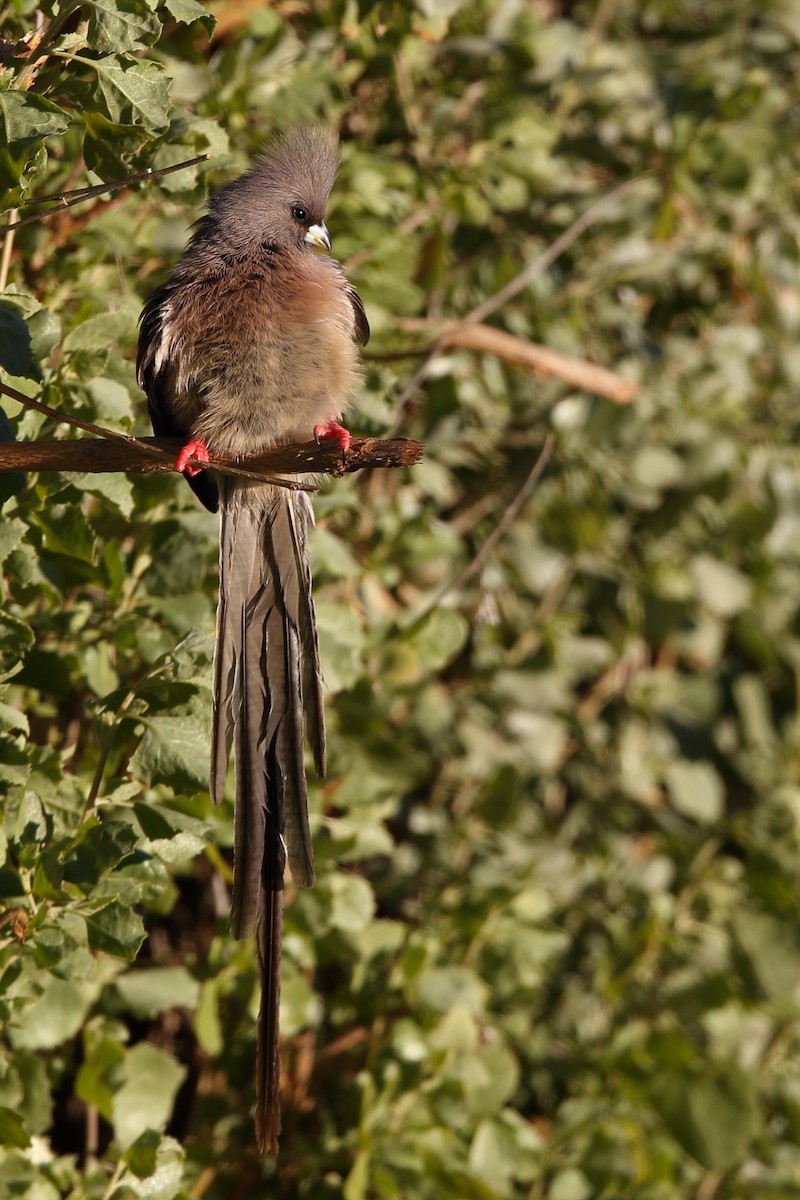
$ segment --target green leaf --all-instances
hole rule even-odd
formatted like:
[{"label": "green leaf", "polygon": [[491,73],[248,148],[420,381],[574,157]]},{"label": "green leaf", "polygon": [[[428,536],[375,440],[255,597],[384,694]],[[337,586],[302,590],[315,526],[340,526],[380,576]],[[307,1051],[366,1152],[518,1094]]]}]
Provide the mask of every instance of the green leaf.
[{"label": "green leaf", "polygon": [[169,125],[168,82],[160,65],[146,60],[125,60],[110,56],[99,60],[83,60],[96,71],[98,87],[95,99],[101,103],[100,113],[116,126],[140,126],[152,133],[156,133]]},{"label": "green leaf", "polygon": [[0,611],[0,682],[14,675],[20,668],[26,651],[32,644],[35,636],[29,626],[7,612]]},{"label": "green leaf", "polygon": [[207,823],[166,807],[135,803],[134,809],[146,839],[146,848],[149,853],[156,855],[164,862],[176,867],[185,864],[202,852],[212,836],[212,827]]},{"label": "green leaf", "polygon": [[[127,388],[111,379],[97,378],[89,381],[85,387],[94,407],[94,415],[97,421],[122,431],[127,431],[133,421],[133,411],[130,393]],[[100,348],[104,348],[107,344],[102,334],[100,340]],[[91,336],[96,337],[98,332],[95,328]],[[84,323],[79,329],[83,329],[87,322]]]},{"label": "green leaf", "polygon": [[36,1050],[50,1050],[76,1035],[82,1024],[91,1001],[90,993],[71,982],[52,977],[45,984],[38,998],[24,1009],[21,1022],[12,1021],[8,1031],[14,1048]]},{"label": "green leaf", "polygon": [[64,355],[69,356],[85,351],[99,351],[111,353],[122,340],[132,335],[135,324],[135,314],[124,310],[114,312],[105,312],[88,318],[75,327],[64,339],[62,348]]},{"label": "green leaf", "polygon": [[732,914],[731,929],[737,959],[744,969],[744,974],[759,996],[780,1000],[790,1000],[800,980],[800,949],[785,921],[764,912],[741,908]]},{"label": "green leaf", "polygon": [[356,933],[365,927],[373,917],[375,909],[375,901],[372,889],[367,881],[359,876],[338,873],[330,877],[329,884],[331,895],[331,926],[348,933]]},{"label": "green leaf", "polygon": [[191,24],[197,21],[202,24],[209,36],[213,33],[216,23],[216,18],[196,0],[166,0],[163,6],[175,21],[186,24]]},{"label": "green leaf", "polygon": [[30,1137],[18,1115],[10,1109],[0,1106],[0,1144],[14,1146],[25,1150],[30,1144]]},{"label": "green leaf", "polygon": [[354,684],[363,671],[364,634],[361,622],[348,605],[326,603],[317,605],[317,619],[321,658],[325,665],[324,670],[326,687],[329,692],[334,693]]},{"label": "green leaf", "polygon": [[122,1176],[121,1184],[126,1191],[145,1200],[171,1200],[184,1195],[184,1153],[177,1141],[170,1137],[159,1137],[146,1130],[125,1153],[124,1158],[130,1169]]},{"label": "green leaf", "polygon": [[144,719],[145,734],[130,763],[131,770],[149,783],[160,782],[170,784],[179,790],[194,792],[208,789],[209,767],[209,729],[206,714],[190,713],[185,716],[153,716]]},{"label": "green leaf", "polygon": [[732,617],[748,604],[751,594],[751,583],[739,572],[725,563],[716,560],[705,554],[695,556],[689,566],[694,579],[700,601],[712,612],[722,617]]},{"label": "green leaf", "polygon": [[552,1183],[549,1189],[548,1200],[590,1200],[594,1193],[594,1189],[584,1173],[575,1167],[567,1167],[556,1172],[553,1177]]},{"label": "green leaf", "polygon": [[469,1111],[477,1117],[487,1117],[499,1111],[505,1103],[511,1099],[519,1083],[519,1066],[515,1058],[504,1046],[498,1044],[479,1048],[478,1052],[464,1057],[460,1060],[457,1073],[464,1090],[465,1101]]},{"label": "green leaf", "polygon": [[161,31],[161,23],[155,13],[151,12],[145,0],[83,0],[83,6],[89,13],[87,45],[104,54],[119,54],[149,47],[157,41]]},{"label": "green leaf", "polygon": [[3,134],[2,141],[12,151],[22,145],[37,141],[46,136],[64,133],[71,119],[59,107],[36,92],[8,89],[0,92],[0,128]]},{"label": "green leaf", "polygon": [[653,1082],[652,1101],[670,1132],[687,1152],[708,1170],[727,1171],[749,1158],[750,1144],[759,1127],[759,1109],[753,1077],[731,1063],[728,1069],[707,1077],[688,1075],[664,1069]]},{"label": "green leaf", "polygon": [[40,1056],[34,1053],[27,1053],[17,1050],[14,1056],[14,1064],[18,1078],[22,1086],[22,1096],[15,1106],[15,1110],[31,1134],[42,1134],[52,1125],[54,1101],[51,1092],[51,1082],[48,1076],[46,1061]]},{"label": "green leaf", "polygon": [[163,1011],[177,1007],[196,1009],[199,1001],[200,985],[184,967],[155,967],[148,969],[127,971],[116,979],[112,986],[125,1008],[139,1018],[152,1017]]},{"label": "green leaf", "polygon": [[48,358],[61,340],[61,321],[56,313],[47,308],[38,307],[27,318],[27,324],[31,339],[32,350],[35,360],[39,362]]},{"label": "green leaf", "polygon": [[124,1158],[126,1163],[137,1179],[149,1179],[156,1171],[157,1151],[161,1141],[160,1135],[152,1130],[145,1130],[125,1152]]},{"label": "green leaf", "polygon": [[87,167],[103,179],[113,181],[124,177],[130,170],[129,160],[140,152],[153,136],[143,125],[115,123],[99,112],[83,111],[81,115],[85,127],[83,154]]},{"label": "green leaf", "polygon": [[43,531],[45,547],[54,553],[68,556],[93,565],[96,559],[96,538],[84,514],[78,504],[56,504],[32,514],[32,520]]},{"label": "green leaf", "polygon": [[134,508],[134,490],[132,482],[124,475],[116,473],[103,475],[91,474],[74,474],[70,476],[73,488],[83,493],[97,496],[126,517],[130,517]]},{"label": "green leaf", "polygon": [[197,1038],[204,1051],[211,1055],[219,1055],[224,1045],[224,1031],[220,1017],[219,988],[215,980],[206,980],[202,985],[200,996],[195,1017],[194,1027]]},{"label": "green leaf", "polygon": [[458,966],[443,966],[428,970],[420,978],[417,985],[417,992],[419,1003],[435,1012],[447,1012],[457,1005],[463,1006],[469,1012],[477,1013],[482,1012],[486,1003],[488,988],[471,970]]},{"label": "green leaf", "polygon": [[85,1047],[83,1061],[78,1072],[76,1083],[76,1095],[87,1104],[96,1107],[99,1113],[108,1121],[112,1120],[114,1096],[124,1082],[126,1053],[124,1048],[119,1041],[107,1036],[96,1036],[90,1032],[84,1035]]},{"label": "green leaf", "polygon": [[171,1116],[177,1092],[187,1072],[173,1058],[148,1043],[140,1043],[125,1056],[125,1080],[114,1096],[112,1107],[115,1132],[121,1146],[126,1150],[147,1130],[160,1130]]},{"label": "green leaf", "polygon": [[358,1153],[344,1183],[342,1190],[343,1200],[365,1200],[368,1195],[368,1190],[371,1154],[367,1148],[361,1148]]},{"label": "green leaf", "polygon": [[[22,318],[15,304],[0,299],[0,366],[12,376],[24,376],[30,373],[34,365],[30,335],[27,324]],[[5,94],[0,91],[0,98]]]},{"label": "green leaf", "polygon": [[11,518],[0,521],[0,563],[4,562],[8,556],[18,547],[28,532],[28,527],[23,521],[17,518]]},{"label": "green leaf", "polygon": [[30,90],[12,89],[0,90],[0,186],[11,189],[18,187],[19,178],[33,147],[49,136],[65,133],[71,119],[56,105],[42,96]]},{"label": "green leaf", "polygon": [[115,900],[100,909],[87,915],[86,920],[89,942],[93,950],[102,951],[132,961],[135,957],[145,937],[145,931],[140,917],[130,908]]},{"label": "green leaf", "polygon": [[90,892],[106,872],[115,868],[129,855],[136,845],[137,837],[131,825],[123,821],[109,820],[99,823],[94,818],[84,822],[63,857],[63,874],[65,880],[80,887],[86,892]]},{"label": "green leaf", "polygon": [[705,762],[691,762],[684,760],[678,760],[667,767],[665,779],[673,806],[678,812],[703,824],[710,824],[720,819],[724,812],[724,790],[722,780],[712,764]]},{"label": "green leaf", "polygon": [[452,609],[436,608],[426,616],[418,628],[410,635],[405,635],[418,656],[420,664],[427,670],[433,672],[441,670],[460,650],[468,635],[468,627],[461,615]]},{"label": "green leaf", "polygon": [[175,532],[160,545],[157,556],[143,578],[149,593],[159,596],[176,596],[189,595],[205,575],[206,565],[206,555],[203,546],[195,540],[187,537],[185,531],[181,530]]}]

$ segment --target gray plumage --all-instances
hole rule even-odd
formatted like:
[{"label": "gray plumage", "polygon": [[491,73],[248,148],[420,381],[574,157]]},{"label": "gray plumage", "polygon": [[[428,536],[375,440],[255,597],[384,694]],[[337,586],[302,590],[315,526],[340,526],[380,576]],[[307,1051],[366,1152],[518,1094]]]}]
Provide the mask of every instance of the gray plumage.
[{"label": "gray plumage", "polygon": [[[143,310],[137,367],[156,433],[201,439],[212,452],[230,456],[256,453],[275,442],[307,439],[315,425],[332,422],[341,414],[358,381],[354,333],[364,343],[370,335],[362,303],[337,263],[314,252],[308,241],[328,238],[323,219],[337,164],[336,140],[324,131],[301,129],[277,139],[253,169],[212,198],[182,260]],[[276,1149],[280,1125],[278,1035],[279,981],[285,859],[298,886],[311,886],[314,876],[303,746],[306,729],[319,775],[325,772],[325,735],[322,687],[307,541],[313,514],[306,493],[205,473],[186,477],[207,508],[220,508],[220,580],[213,687],[210,793],[216,804],[223,796],[231,750],[235,761],[235,852],[231,928],[237,938],[256,930],[263,992],[258,1036],[256,1132],[260,1148]]]}]

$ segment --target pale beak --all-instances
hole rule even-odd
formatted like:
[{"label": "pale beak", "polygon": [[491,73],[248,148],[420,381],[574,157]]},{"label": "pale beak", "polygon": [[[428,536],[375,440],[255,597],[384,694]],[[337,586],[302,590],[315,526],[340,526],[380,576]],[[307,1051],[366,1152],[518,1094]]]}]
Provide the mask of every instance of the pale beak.
[{"label": "pale beak", "polygon": [[310,245],[324,249],[331,253],[332,247],[329,232],[324,222],[310,226],[305,236],[304,241]]}]

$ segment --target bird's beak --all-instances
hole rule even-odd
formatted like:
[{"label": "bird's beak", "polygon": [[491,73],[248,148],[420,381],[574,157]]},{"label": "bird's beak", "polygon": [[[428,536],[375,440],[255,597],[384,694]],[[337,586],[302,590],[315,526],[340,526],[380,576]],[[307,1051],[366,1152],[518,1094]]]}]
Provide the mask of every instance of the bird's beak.
[{"label": "bird's beak", "polygon": [[330,253],[332,249],[331,239],[327,228],[324,222],[310,226],[305,236],[304,241],[312,246],[318,247],[326,250]]}]

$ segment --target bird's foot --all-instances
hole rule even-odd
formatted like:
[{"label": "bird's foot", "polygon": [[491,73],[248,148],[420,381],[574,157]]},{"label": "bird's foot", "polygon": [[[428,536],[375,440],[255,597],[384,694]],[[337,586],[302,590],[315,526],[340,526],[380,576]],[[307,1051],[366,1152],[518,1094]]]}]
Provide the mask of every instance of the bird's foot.
[{"label": "bird's foot", "polygon": [[341,449],[343,458],[345,457],[350,447],[352,439],[351,433],[335,420],[331,420],[324,424],[319,424],[314,426],[313,432],[316,442],[321,445],[324,441],[335,440]]},{"label": "bird's foot", "polygon": [[205,463],[209,462],[209,451],[205,443],[202,439],[193,438],[185,444],[181,450],[175,465],[175,470],[182,473],[184,472],[192,478],[201,472],[202,468],[192,464],[188,464],[188,460],[192,458]]}]

